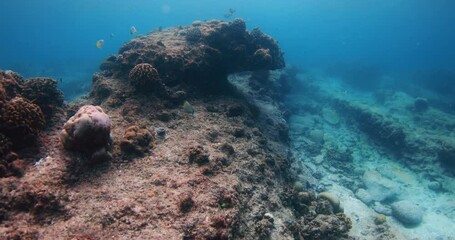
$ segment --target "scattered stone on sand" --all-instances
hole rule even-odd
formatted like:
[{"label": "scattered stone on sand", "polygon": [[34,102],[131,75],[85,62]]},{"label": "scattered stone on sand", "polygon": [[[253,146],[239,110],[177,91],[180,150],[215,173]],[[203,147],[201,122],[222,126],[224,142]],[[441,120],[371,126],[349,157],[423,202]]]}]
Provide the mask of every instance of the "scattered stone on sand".
[{"label": "scattered stone on sand", "polygon": [[363,176],[363,181],[366,187],[368,192],[373,200],[381,202],[381,201],[393,199],[397,197],[399,193],[399,185],[392,181],[382,176],[379,172],[375,171],[366,171]]},{"label": "scattered stone on sand", "polygon": [[408,200],[401,200],[403,201],[396,202],[391,205],[392,207],[392,213],[393,217],[394,217],[406,226],[414,226],[419,225],[422,221],[423,216],[424,214],[422,208],[417,205],[414,203]]},{"label": "scattered stone on sand", "polygon": [[392,214],[392,210],[388,205],[384,205],[379,202],[375,202],[373,206],[372,207],[374,211],[380,214],[382,214],[387,216],[391,216]]},{"label": "scattered stone on sand", "polygon": [[368,191],[364,189],[361,188],[357,190],[355,194],[356,197],[367,205],[371,204],[374,200]]}]

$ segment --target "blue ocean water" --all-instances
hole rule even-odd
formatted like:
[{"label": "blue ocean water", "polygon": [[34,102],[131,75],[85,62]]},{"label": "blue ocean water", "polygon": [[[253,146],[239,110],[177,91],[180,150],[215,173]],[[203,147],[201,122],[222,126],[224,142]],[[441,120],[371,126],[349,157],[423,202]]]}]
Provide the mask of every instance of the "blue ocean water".
[{"label": "blue ocean water", "polygon": [[[272,0],[228,1],[199,0],[189,1],[172,0],[164,1],[151,1],[141,0],[127,1],[113,0],[81,1],[57,0],[33,1],[20,0],[2,0],[0,4],[1,13],[0,18],[0,55],[0,68],[16,70],[27,77],[34,76],[50,76],[63,79],[64,83],[77,82],[78,84],[89,83],[91,74],[98,70],[99,63],[110,54],[116,53],[120,45],[133,37],[129,32],[130,26],[136,26],[140,35],[160,27],[164,28],[179,25],[187,25],[196,20],[215,19],[224,19],[224,14],[231,8],[237,10],[230,18],[242,18],[246,20],[248,28],[258,27],[278,40],[285,53],[286,63],[311,68],[324,68],[338,64],[359,64],[376,67],[384,71],[394,71],[399,73],[433,69],[452,70],[455,65],[455,31],[453,30],[455,2],[448,0],[427,1],[423,0],[404,0],[394,1],[372,0],[365,1],[351,0],[292,0],[276,1]],[[106,41],[102,49],[97,49],[94,44],[101,39]],[[63,83],[61,87],[71,96]]]}]

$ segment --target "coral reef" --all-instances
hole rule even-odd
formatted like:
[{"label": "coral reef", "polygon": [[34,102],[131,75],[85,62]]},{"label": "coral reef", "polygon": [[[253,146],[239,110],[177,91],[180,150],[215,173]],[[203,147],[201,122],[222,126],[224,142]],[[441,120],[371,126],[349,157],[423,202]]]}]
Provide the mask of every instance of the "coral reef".
[{"label": "coral reef", "polygon": [[60,135],[61,141],[63,145],[66,149],[87,152],[93,152],[101,148],[106,147],[110,140],[110,130],[111,126],[109,116],[99,107],[87,105],[82,107],[66,122]]},{"label": "coral reef", "polygon": [[1,103],[0,114],[0,133],[2,133],[10,139],[13,144],[13,148],[21,148],[26,146],[29,144],[34,143],[38,134],[43,128],[45,124],[44,116],[40,108],[25,98],[20,97],[16,97],[8,101]]},{"label": "coral reef", "polygon": [[49,119],[58,107],[62,107],[64,101],[64,97],[62,92],[57,88],[57,81],[53,79],[49,78],[30,78],[25,82],[22,95],[40,107],[47,119]]},{"label": "coral reef", "polygon": [[[8,154],[11,149],[21,155],[20,151],[27,149],[37,149],[38,145],[38,136],[44,128],[46,124],[50,125],[54,120],[54,114],[62,109],[63,105],[63,95],[57,88],[56,81],[49,78],[35,78],[25,81],[24,78],[17,73],[10,71],[4,71],[0,70],[0,144],[0,156]],[[59,115],[55,118],[58,122]]]},{"label": "coral reef", "polygon": [[275,40],[256,29],[250,32],[246,30],[245,22],[240,19],[236,19],[231,22],[226,22],[215,20],[209,21],[183,28],[173,28],[152,32],[144,37],[136,38],[126,43],[120,48],[119,55],[110,57],[102,64],[102,69],[106,69],[110,75],[119,76],[124,74],[123,72],[143,63],[151,64],[158,72],[164,84],[169,87],[185,84],[189,84],[194,87],[210,91],[225,90],[227,74],[240,71],[266,69],[276,69],[284,67],[284,62],[282,54]]},{"label": "coral reef", "polygon": [[[142,238],[153,239],[255,239],[259,236],[264,239],[321,238],[333,239],[344,237],[350,228],[350,222],[333,203],[309,191],[305,183],[292,190],[299,169],[290,168],[294,160],[289,155],[289,142],[286,109],[281,103],[291,76],[280,71],[267,71],[284,67],[284,59],[276,41],[257,29],[247,32],[244,20],[236,19],[231,22],[216,21],[196,22],[191,26],[165,29],[132,39],[121,47],[118,55],[110,57],[99,67],[104,71],[93,76],[93,88],[88,96],[64,107],[70,120],[63,115],[40,135],[40,153],[27,160],[35,164],[20,178],[0,178],[0,184],[6,190],[0,200],[0,227],[7,237],[24,238],[36,236],[43,238],[88,239]],[[88,157],[97,162],[108,157],[112,160],[90,165],[80,164]],[[2,103],[18,96],[5,92]],[[228,74],[248,70],[258,71],[234,75],[232,82]],[[62,152],[61,143],[67,151]]]}]

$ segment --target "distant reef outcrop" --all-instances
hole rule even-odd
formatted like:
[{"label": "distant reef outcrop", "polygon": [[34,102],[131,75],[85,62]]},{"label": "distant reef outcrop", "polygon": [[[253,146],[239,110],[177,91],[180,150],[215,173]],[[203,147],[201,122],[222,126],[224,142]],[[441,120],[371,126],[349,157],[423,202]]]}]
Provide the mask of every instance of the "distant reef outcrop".
[{"label": "distant reef outcrop", "polygon": [[[105,75],[126,76],[131,70],[136,71],[135,67],[139,64],[150,64],[154,69],[156,77],[149,79],[155,81],[157,77],[168,88],[182,86],[197,88],[209,91],[216,91],[223,90],[226,86],[228,73],[258,70],[270,70],[279,69],[285,66],[283,55],[276,41],[256,28],[251,31],[247,31],[245,22],[239,18],[229,22],[214,20],[204,22],[196,21],[188,27],[178,27],[152,32],[144,36],[140,36],[126,43],[120,48],[119,53],[108,58],[100,67]],[[142,87],[142,85],[132,83],[137,87]]]}]

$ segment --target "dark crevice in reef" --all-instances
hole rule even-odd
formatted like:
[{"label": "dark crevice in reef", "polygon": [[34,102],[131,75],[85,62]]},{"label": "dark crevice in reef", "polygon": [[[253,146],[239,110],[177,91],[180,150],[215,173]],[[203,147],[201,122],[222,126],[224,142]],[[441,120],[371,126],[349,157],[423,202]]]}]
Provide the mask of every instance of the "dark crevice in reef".
[{"label": "dark crevice in reef", "polygon": [[[118,54],[107,58],[100,66],[102,72],[94,74],[92,90],[87,98],[79,99],[69,105],[62,104],[60,95],[55,93],[53,79],[29,80],[32,91],[21,92],[25,81],[18,74],[1,72],[0,103],[3,109],[13,109],[19,113],[1,111],[0,139],[2,160],[1,171],[0,225],[5,238],[27,238],[104,239],[108,238],[161,239],[325,239],[344,238],[350,227],[350,220],[345,217],[333,197],[315,196],[310,190],[293,184],[297,170],[293,166],[295,161],[289,156],[288,111],[281,102],[295,79],[295,71],[277,70],[284,67],[283,55],[275,40],[258,29],[247,31],[244,20],[236,19],[231,22],[217,21],[195,22],[189,26],[165,29],[132,39],[121,47]],[[13,130],[21,131],[32,142],[36,143],[39,153],[24,162],[20,150],[18,154],[10,152],[20,148]],[[9,119],[19,120],[27,123],[19,126]]]}]

